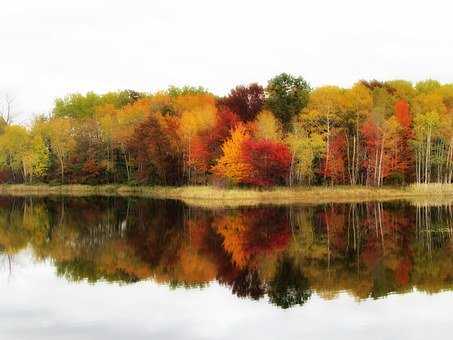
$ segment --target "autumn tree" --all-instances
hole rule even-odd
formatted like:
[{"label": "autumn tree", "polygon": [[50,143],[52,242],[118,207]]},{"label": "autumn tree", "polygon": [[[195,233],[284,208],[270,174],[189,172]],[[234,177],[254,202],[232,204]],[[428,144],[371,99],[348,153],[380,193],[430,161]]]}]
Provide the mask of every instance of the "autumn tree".
[{"label": "autumn tree", "polygon": [[127,149],[131,156],[135,167],[137,180],[142,183],[151,184],[178,185],[182,183],[182,154],[181,145],[178,133],[179,123],[177,117],[170,116],[166,116],[159,112],[153,112],[143,122],[136,127],[134,132],[128,143]]},{"label": "autumn tree", "polygon": [[324,168],[323,173],[327,174],[326,168],[329,167],[329,162],[331,158],[331,141],[332,129],[337,126],[338,123],[342,114],[348,111],[349,103],[346,90],[340,88],[335,86],[323,86],[312,91],[308,105],[306,115],[309,116],[312,122],[319,122],[319,133],[324,136],[325,143]]},{"label": "autumn tree", "polygon": [[48,168],[49,158],[49,152],[40,135],[32,135],[24,128],[16,125],[12,125],[7,127],[4,133],[0,137],[0,166],[8,169],[13,173],[19,173],[25,182],[32,182],[33,178],[36,177],[43,176]]},{"label": "autumn tree", "polygon": [[187,175],[188,182],[191,183],[192,177],[192,146],[194,138],[201,133],[214,127],[216,116],[216,112],[215,99],[209,95],[185,95],[177,97],[175,106],[181,111],[179,126],[179,133],[184,145],[184,171]]},{"label": "autumn tree", "polygon": [[320,160],[325,153],[326,138],[322,127],[321,126],[317,111],[310,111],[299,115],[298,120],[295,122],[293,131],[287,136],[286,141],[291,152],[291,161],[289,177],[289,185],[291,186],[296,183],[304,183],[311,184],[316,173],[315,166],[315,161]]},{"label": "autumn tree", "polygon": [[264,90],[263,87],[255,83],[245,86],[238,86],[230,91],[229,95],[218,100],[218,105],[227,107],[230,110],[239,116],[240,119],[245,122],[251,121],[255,119],[258,113],[262,110],[265,100]]},{"label": "autumn tree", "polygon": [[348,177],[347,166],[347,146],[345,132],[339,129],[336,129],[332,131],[331,143],[329,155],[322,159],[320,167],[320,173],[331,185],[336,184],[340,184],[345,183]]},{"label": "autumn tree", "polygon": [[54,117],[66,117],[78,119],[93,117],[96,112],[96,108],[103,105],[110,104],[116,108],[120,108],[133,103],[139,99],[145,97],[145,94],[131,90],[122,90],[124,91],[110,92],[100,95],[93,92],[89,92],[85,94],[75,93],[68,95],[63,98],[56,98],[53,113],[52,111]]},{"label": "autumn tree", "polygon": [[[113,171],[114,163],[121,169],[125,170],[127,182],[132,180],[132,168],[133,166],[131,156],[128,149],[128,145],[134,133],[137,126],[143,121],[150,111],[152,103],[152,99],[148,98],[140,98],[131,103],[121,108],[117,108],[111,104],[104,104],[96,108],[96,120],[100,126],[103,139],[108,146],[107,154],[107,158],[110,163],[110,167]],[[115,177],[117,171],[114,171]]]},{"label": "autumn tree", "polygon": [[287,182],[290,169],[291,159],[291,155],[287,146],[282,143],[269,140],[265,140],[257,141],[250,139],[245,141],[242,147],[242,157],[249,168],[249,171],[242,180],[245,183],[260,186],[283,185]]},{"label": "autumn tree", "polygon": [[255,130],[254,135],[256,139],[263,140],[268,140],[276,142],[281,141],[283,137],[282,126],[279,120],[276,119],[272,112],[266,110],[259,113],[256,119],[255,124]]},{"label": "autumn tree", "polygon": [[56,158],[59,164],[60,172],[61,183],[64,183],[66,166],[70,156],[75,149],[76,143],[73,132],[73,121],[69,118],[54,118],[49,120],[44,131],[43,131],[46,137],[49,140],[52,153]]},{"label": "autumn tree", "polygon": [[225,142],[222,147],[222,152],[223,154],[212,170],[214,174],[227,179],[233,183],[242,183],[247,178],[248,178],[252,169],[251,165],[244,159],[243,146],[246,141],[250,139],[250,135],[245,126],[241,124],[237,126],[235,130],[231,133],[231,138],[226,141]]},{"label": "autumn tree", "polygon": [[[414,111],[414,137],[413,144],[415,149],[416,171],[416,179],[417,183],[423,182],[426,184],[431,182],[431,178],[433,162],[433,155],[440,146],[442,150],[445,143],[440,134],[442,122],[448,121],[448,115],[446,106],[441,95],[432,90],[438,89],[437,83],[429,82],[420,84],[417,90],[421,93],[414,99],[413,107]],[[442,154],[438,157],[444,157]]]},{"label": "autumn tree", "polygon": [[215,114],[215,121],[213,127],[202,131],[194,137],[192,142],[189,166],[193,169],[194,175],[198,177],[197,182],[206,183],[208,179],[207,176],[210,172],[211,168],[215,165],[216,161],[221,157],[222,152],[221,148],[223,144],[231,135],[231,131],[234,131],[240,120],[238,116],[227,108],[222,106],[218,108]]}]

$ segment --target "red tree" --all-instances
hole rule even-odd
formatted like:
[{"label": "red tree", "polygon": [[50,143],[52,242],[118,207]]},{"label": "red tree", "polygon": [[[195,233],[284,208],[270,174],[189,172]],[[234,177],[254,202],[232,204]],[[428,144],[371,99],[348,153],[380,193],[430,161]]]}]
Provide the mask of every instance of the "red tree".
[{"label": "red tree", "polygon": [[242,121],[246,122],[254,120],[263,107],[265,99],[263,87],[255,83],[247,86],[238,86],[234,89],[232,89],[229,95],[223,98],[219,99],[218,104],[220,106],[224,106],[239,116]]},{"label": "red tree", "polygon": [[404,100],[400,100],[395,103],[395,116],[400,125],[405,129],[410,130],[411,125],[412,123],[412,119],[410,113],[409,104]]},{"label": "red tree", "polygon": [[227,108],[225,107],[219,107],[216,116],[216,121],[214,127],[210,130],[206,131],[195,137],[192,143],[191,154],[190,156],[191,162],[190,166],[192,166],[196,174],[206,175],[208,171],[214,164],[221,154],[221,147],[226,140],[230,137],[232,131],[240,121],[237,115]]},{"label": "red tree", "polygon": [[263,186],[268,186],[276,184],[284,184],[288,177],[291,160],[291,154],[287,146],[283,144],[266,140],[257,141],[249,140],[244,142],[242,150],[244,160],[251,165],[252,170],[245,182],[249,184]]},{"label": "red tree", "polygon": [[398,151],[400,167],[400,171],[407,177],[409,175],[411,166],[413,162],[412,149],[411,151],[410,141],[413,137],[412,122],[412,117],[410,111],[409,105],[406,100],[401,100],[395,103],[395,117],[398,122],[401,126],[403,130],[401,137],[398,144]]},{"label": "red tree", "polygon": [[346,137],[343,131],[334,132],[332,133],[329,151],[329,158],[326,167],[326,158],[321,162],[320,171],[322,175],[326,178],[330,179],[330,183],[341,183],[345,182],[347,177],[345,157],[346,153]]}]

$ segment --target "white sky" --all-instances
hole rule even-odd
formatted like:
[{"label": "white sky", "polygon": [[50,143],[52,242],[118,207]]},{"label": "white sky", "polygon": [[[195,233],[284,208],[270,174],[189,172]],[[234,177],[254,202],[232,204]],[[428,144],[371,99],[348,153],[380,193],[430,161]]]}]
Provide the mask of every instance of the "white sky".
[{"label": "white sky", "polygon": [[105,91],[128,88],[144,91],[152,91],[172,85],[201,85],[218,94],[224,94],[233,86],[256,81],[264,85],[270,77],[281,72],[300,74],[314,86],[328,84],[347,86],[362,78],[384,80],[402,78],[414,81],[430,78],[453,83],[453,26],[452,22],[453,2],[444,0],[419,1],[391,0],[372,1],[336,0],[291,1],[241,0],[163,0],[124,1],[104,0],[82,0],[72,1],[50,0],[1,0],[0,5],[0,93],[8,92],[15,97],[16,121],[26,122],[35,113],[50,111],[55,98],[72,92]]}]

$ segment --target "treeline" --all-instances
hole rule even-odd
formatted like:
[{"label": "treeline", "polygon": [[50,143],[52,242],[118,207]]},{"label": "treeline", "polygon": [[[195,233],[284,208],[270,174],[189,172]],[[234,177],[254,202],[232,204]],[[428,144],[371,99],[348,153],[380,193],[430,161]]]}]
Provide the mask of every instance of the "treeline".
[{"label": "treeline", "polygon": [[407,81],[360,81],[350,88],[325,86],[314,89],[301,77],[282,74],[270,80],[266,87],[255,84],[235,87],[226,97],[217,97],[202,88],[186,87],[180,88],[172,87],[167,90],[151,94],[126,90],[99,95],[94,93],[74,94],[56,100],[51,117],[38,117],[29,128],[8,124],[0,118],[0,182],[17,183],[28,182],[105,184],[113,183],[173,185],[196,184],[269,186],[273,185],[356,184],[379,186],[386,184],[429,183],[453,183],[453,84],[442,84],[431,79],[414,84]]}]

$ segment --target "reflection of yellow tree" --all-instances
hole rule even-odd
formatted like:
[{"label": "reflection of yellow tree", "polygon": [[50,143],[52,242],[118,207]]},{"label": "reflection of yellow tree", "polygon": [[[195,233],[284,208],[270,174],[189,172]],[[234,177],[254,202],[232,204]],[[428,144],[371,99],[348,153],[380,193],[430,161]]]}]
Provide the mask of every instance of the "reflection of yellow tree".
[{"label": "reflection of yellow tree", "polygon": [[232,260],[239,268],[245,267],[249,259],[249,255],[246,251],[246,245],[248,226],[246,221],[243,215],[225,215],[215,220],[215,229],[222,235],[224,240],[223,245],[226,251],[231,254]]}]

